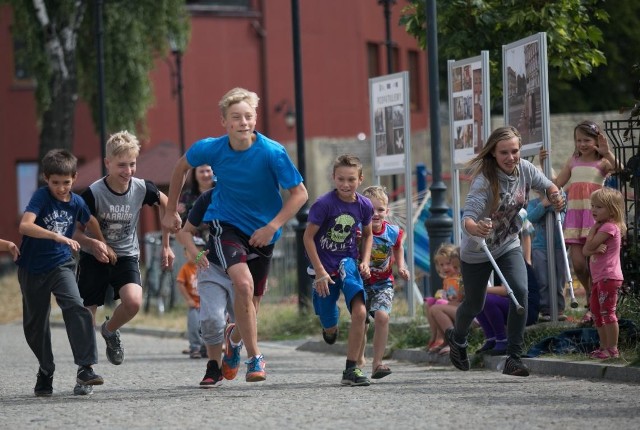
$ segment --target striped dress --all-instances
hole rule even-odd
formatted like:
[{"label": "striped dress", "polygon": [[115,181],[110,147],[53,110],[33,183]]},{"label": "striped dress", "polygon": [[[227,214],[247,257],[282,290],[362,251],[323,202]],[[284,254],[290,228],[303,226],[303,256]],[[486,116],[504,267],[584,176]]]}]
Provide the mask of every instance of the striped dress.
[{"label": "striped dress", "polygon": [[607,174],[603,167],[602,160],[585,162],[581,161],[577,158],[573,158],[571,165],[571,177],[565,189],[567,196],[567,211],[564,224],[564,236],[566,244],[584,244],[590,229],[595,223],[591,211],[590,195],[594,191],[602,188]]}]

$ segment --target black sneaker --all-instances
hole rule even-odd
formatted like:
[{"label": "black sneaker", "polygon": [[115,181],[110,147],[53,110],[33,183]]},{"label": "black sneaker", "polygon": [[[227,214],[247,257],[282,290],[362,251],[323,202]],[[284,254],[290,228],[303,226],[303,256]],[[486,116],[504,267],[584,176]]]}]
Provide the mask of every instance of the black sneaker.
[{"label": "black sneaker", "polygon": [[49,375],[45,375],[40,368],[37,374],[37,380],[36,384],[34,388],[34,392],[35,396],[42,397],[50,397],[53,391],[52,387],[53,379],[53,373]]},{"label": "black sneaker", "polygon": [[503,374],[514,376],[520,376],[525,377],[530,375],[529,370],[527,366],[521,361],[520,357],[511,355],[507,357],[503,371]]},{"label": "black sneaker", "polygon": [[470,362],[468,358],[467,351],[468,344],[465,340],[464,344],[460,344],[455,341],[454,336],[453,330],[454,329],[450,328],[445,331],[445,338],[447,342],[450,347],[450,351],[449,355],[451,363],[457,368],[462,371],[466,371],[470,370]]},{"label": "black sneaker", "polygon": [[223,377],[218,365],[217,361],[213,360],[209,360],[207,364],[207,368],[203,379],[199,384],[201,388],[213,388],[217,387],[221,385],[224,378]]},{"label": "black sneaker", "polygon": [[80,385],[102,385],[104,382],[103,378],[99,375],[96,374],[91,366],[80,366],[78,369],[76,382]]},{"label": "black sneaker", "polygon": [[75,395],[89,395],[93,394],[93,386],[91,385],[82,385],[77,383],[74,388],[73,393]]},{"label": "black sneaker", "polygon": [[343,371],[343,376],[341,382],[342,385],[357,386],[369,386],[370,382],[369,380],[360,369],[356,367],[352,367]]},{"label": "black sneaker", "polygon": [[330,345],[334,344],[336,342],[338,335],[338,329],[333,333],[330,334],[326,332],[323,327],[322,331],[322,335],[325,342]]},{"label": "black sneaker", "polygon": [[106,326],[108,320],[104,322],[101,328],[101,333],[106,343],[106,355],[109,362],[115,365],[121,365],[124,359],[124,349],[121,343],[119,330],[116,330],[112,335],[108,336],[105,334]]}]

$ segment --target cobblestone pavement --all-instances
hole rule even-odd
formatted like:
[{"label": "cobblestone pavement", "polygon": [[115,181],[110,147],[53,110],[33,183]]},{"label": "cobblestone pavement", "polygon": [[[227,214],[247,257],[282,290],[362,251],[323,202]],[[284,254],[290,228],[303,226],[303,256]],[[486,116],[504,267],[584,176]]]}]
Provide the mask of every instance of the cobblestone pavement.
[{"label": "cobblestone pavement", "polygon": [[95,370],[105,378],[105,385],[96,387],[92,396],[73,396],[75,367],[66,335],[62,328],[53,327],[53,344],[57,368],[54,380],[54,395],[50,398],[36,398],[33,394],[37,364],[25,341],[20,324],[0,325],[0,427],[9,429],[32,428],[135,428],[322,429],[404,428],[545,429],[554,428],[571,429],[598,428],[637,429],[640,412],[639,386],[634,384],[534,375],[528,378],[507,377],[492,370],[461,372],[447,366],[427,367],[401,361],[389,361],[393,374],[366,387],[342,387],[340,382],[344,356],[295,350],[301,342],[264,342],[260,344],[267,361],[267,382],[247,383],[243,379],[244,364],[236,381],[227,381],[219,388],[204,390],[197,386],[204,373],[206,361],[190,359],[180,351],[186,346],[186,340],[124,333],[125,361],[121,366],[113,366],[106,361],[103,338],[98,338],[100,361]]}]

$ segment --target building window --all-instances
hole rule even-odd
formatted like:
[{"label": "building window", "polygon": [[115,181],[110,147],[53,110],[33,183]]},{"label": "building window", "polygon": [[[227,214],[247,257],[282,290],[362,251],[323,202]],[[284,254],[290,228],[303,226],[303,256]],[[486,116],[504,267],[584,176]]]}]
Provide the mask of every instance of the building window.
[{"label": "building window", "polygon": [[420,58],[419,51],[410,50],[408,53],[408,65],[410,97],[410,106],[412,111],[421,111],[422,109],[421,89],[422,75],[420,71]]},{"label": "building window", "polygon": [[373,43],[369,42],[367,45],[367,50],[368,72],[368,77],[372,78],[380,76],[380,63],[379,46],[377,43]]},{"label": "building window", "polygon": [[22,215],[33,194],[36,190],[38,186],[38,162],[18,162],[16,169],[18,205],[17,209],[17,213],[20,217]]},{"label": "building window", "polygon": [[14,38],[13,43],[14,67],[14,80],[19,82],[32,80],[32,76],[27,63],[26,58],[25,45],[23,41],[18,39]]},{"label": "building window", "polygon": [[393,47],[392,50],[392,73],[396,73],[401,71],[400,56],[400,51],[397,47]]},{"label": "building window", "polygon": [[252,0],[187,0],[186,3],[188,7],[190,6],[206,8],[210,9],[233,10],[235,11],[242,10],[246,11],[251,9]]}]

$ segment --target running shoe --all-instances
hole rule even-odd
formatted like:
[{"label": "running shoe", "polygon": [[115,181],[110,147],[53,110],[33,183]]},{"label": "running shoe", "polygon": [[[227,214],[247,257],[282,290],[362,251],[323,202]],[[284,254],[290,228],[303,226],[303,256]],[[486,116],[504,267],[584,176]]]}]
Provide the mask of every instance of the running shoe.
[{"label": "running shoe", "polygon": [[454,366],[460,370],[465,371],[470,370],[470,363],[467,352],[468,343],[466,341],[462,344],[457,343],[454,338],[453,328],[450,328],[445,331],[445,337],[450,347],[450,355],[449,353],[450,360]]},{"label": "running shoe", "polygon": [[217,361],[213,360],[208,360],[207,366],[205,374],[202,380],[199,384],[201,388],[214,388],[222,385],[223,377],[218,365]]},{"label": "running shoe", "polygon": [[42,397],[50,397],[52,394],[53,373],[47,376],[40,368],[37,374],[37,380],[36,384],[34,388],[34,392],[35,396]]},{"label": "running shoe", "polygon": [[529,376],[529,369],[522,361],[518,356],[511,355],[507,357],[503,371],[503,374],[514,376],[520,376],[524,377]]},{"label": "running shoe", "polygon": [[76,382],[81,385],[102,385],[104,382],[103,378],[99,375],[96,374],[91,366],[79,366],[77,373],[77,377]]},{"label": "running shoe", "polygon": [[106,343],[106,355],[109,362],[115,365],[120,365],[124,360],[124,349],[121,342],[119,329],[110,335],[106,335],[106,325],[108,321],[108,316],[106,320],[102,325],[101,330],[102,336]]},{"label": "running shoe", "polygon": [[244,362],[247,364],[246,382],[258,382],[266,380],[266,374],[265,370],[266,364],[263,355],[258,355]]},{"label": "running shoe", "polygon": [[352,367],[344,370],[341,382],[342,385],[355,386],[370,386],[370,381],[364,374],[361,369],[356,367]]},{"label": "running shoe", "polygon": [[228,380],[232,380],[236,377],[239,367],[241,359],[240,354],[243,345],[242,341],[236,346],[231,346],[231,334],[236,324],[232,323],[227,326],[224,333],[224,341],[225,347],[222,362],[221,372],[223,377]]}]

